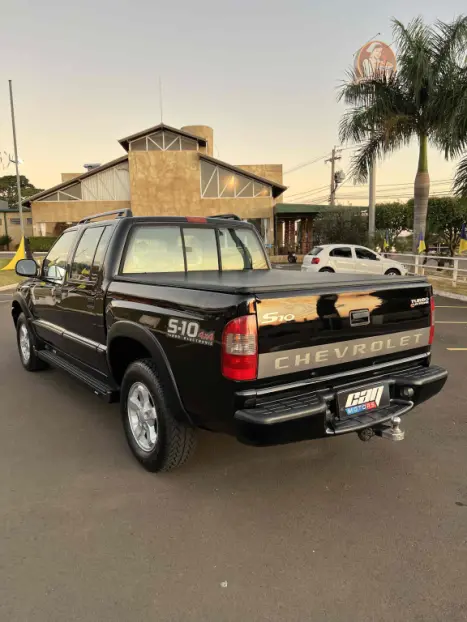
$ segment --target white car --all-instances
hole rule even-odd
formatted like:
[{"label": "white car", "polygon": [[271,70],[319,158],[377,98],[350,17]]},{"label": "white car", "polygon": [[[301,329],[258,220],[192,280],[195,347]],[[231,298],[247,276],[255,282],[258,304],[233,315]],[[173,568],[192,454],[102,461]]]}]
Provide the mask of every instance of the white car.
[{"label": "white car", "polygon": [[301,270],[305,272],[331,272],[342,273],[383,274],[392,276],[399,275],[407,275],[407,270],[404,265],[398,262],[384,257],[369,249],[362,246],[349,244],[331,244],[325,245],[315,246],[304,258]]}]

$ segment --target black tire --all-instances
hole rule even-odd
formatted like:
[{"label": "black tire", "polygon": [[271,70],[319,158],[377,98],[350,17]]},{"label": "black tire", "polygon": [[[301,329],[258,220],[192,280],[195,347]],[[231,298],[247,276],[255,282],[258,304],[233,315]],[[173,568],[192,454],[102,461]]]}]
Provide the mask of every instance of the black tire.
[{"label": "black tire", "polygon": [[[45,362],[38,358],[34,345],[34,340],[32,336],[28,325],[24,313],[21,313],[18,318],[16,325],[18,350],[21,362],[24,368],[28,371],[38,371],[47,368],[47,364]],[[26,355],[26,351],[21,346],[21,339],[27,338],[29,345],[29,356]]]},{"label": "black tire", "polygon": [[[194,451],[196,444],[196,433],[195,429],[177,420],[172,413],[170,395],[163,385],[158,374],[156,364],[150,359],[143,359],[133,363],[127,368],[122,382],[120,402],[123,425],[126,437],[131,450],[139,462],[150,472],[167,472],[184,464]],[[144,449],[139,445],[131,428],[128,400],[131,391],[137,384],[143,385],[148,391],[156,414],[156,421],[154,427],[156,434],[155,444],[152,448]],[[139,440],[148,441],[147,434],[144,439]]]},{"label": "black tire", "polygon": [[333,273],[335,272],[332,268],[326,267],[324,268],[322,268],[319,272]]},{"label": "black tire", "polygon": [[391,268],[385,272],[385,275],[392,276],[399,276],[401,275],[400,271],[394,268]]}]

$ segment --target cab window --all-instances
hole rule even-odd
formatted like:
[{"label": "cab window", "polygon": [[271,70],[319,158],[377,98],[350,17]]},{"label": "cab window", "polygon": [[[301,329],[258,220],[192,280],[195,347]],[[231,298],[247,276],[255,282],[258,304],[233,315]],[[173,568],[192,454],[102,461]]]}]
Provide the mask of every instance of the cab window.
[{"label": "cab window", "polygon": [[53,246],[44,260],[42,270],[42,276],[47,279],[59,282],[63,282],[65,278],[68,254],[76,238],[77,231],[69,231],[64,233],[63,233]]},{"label": "cab window", "polygon": [[104,227],[91,227],[86,229],[79,242],[74,255],[71,267],[71,272],[70,277],[72,280],[85,281],[91,279],[91,269],[94,256],[104,229]]}]

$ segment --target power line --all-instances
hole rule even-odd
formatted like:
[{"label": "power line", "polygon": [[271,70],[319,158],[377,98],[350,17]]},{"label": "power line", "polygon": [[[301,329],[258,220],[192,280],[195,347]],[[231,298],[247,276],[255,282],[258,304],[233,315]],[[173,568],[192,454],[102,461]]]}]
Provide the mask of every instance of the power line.
[{"label": "power line", "polygon": [[[314,193],[319,192],[323,189],[328,187],[327,183],[326,185],[318,188],[308,188],[301,192],[295,193],[287,196],[288,199],[296,197]],[[382,189],[382,188],[399,187],[403,190],[405,188],[409,188],[413,187],[413,181],[411,182],[400,183],[394,184],[379,184],[375,187]],[[452,179],[447,179],[445,180],[434,180],[430,182],[430,186],[447,184],[452,183]],[[339,187],[341,187],[351,181],[352,177],[347,176],[344,181]],[[363,184],[359,184],[359,188],[363,186]]]},{"label": "power line", "polygon": [[325,159],[328,155],[328,152],[320,157],[310,161],[307,161],[303,163],[299,164],[284,172],[284,175],[289,174],[307,166],[308,166]]}]

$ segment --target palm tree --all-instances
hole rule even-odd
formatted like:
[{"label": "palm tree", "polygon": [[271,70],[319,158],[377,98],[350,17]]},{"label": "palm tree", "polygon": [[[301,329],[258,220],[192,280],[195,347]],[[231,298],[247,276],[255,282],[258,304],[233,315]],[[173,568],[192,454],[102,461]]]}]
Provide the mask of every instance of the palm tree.
[{"label": "palm tree", "polygon": [[467,17],[463,16],[448,24],[439,21],[433,26],[425,25],[420,17],[405,26],[398,20],[393,20],[394,37],[397,47],[398,69],[393,73],[381,72],[364,81],[358,81],[356,72],[351,71],[339,94],[339,99],[352,106],[344,115],[340,124],[340,137],[343,142],[353,142],[360,145],[354,157],[351,174],[357,182],[366,182],[370,166],[375,159],[380,159],[416,139],[418,143],[418,165],[414,183],[414,226],[413,249],[416,253],[420,233],[425,234],[430,182],[428,167],[428,144],[433,145],[445,151],[447,158],[460,148],[459,137],[461,131],[455,120],[455,105],[463,88],[461,84],[467,34]]}]

